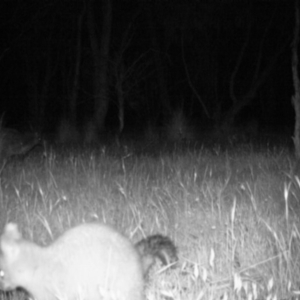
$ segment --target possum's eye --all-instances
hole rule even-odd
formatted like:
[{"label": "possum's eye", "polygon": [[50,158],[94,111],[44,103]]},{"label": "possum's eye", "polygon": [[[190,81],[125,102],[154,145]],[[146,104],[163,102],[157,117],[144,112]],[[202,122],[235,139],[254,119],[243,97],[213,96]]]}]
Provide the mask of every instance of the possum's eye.
[{"label": "possum's eye", "polygon": [[1,269],[0,270],[0,280],[3,280],[5,276],[5,272]]}]

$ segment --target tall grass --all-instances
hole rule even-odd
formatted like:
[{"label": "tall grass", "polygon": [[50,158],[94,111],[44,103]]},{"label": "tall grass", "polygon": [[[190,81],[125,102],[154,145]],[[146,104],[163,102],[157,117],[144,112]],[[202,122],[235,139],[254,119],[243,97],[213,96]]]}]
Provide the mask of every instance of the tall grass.
[{"label": "tall grass", "polygon": [[200,148],[163,152],[152,155],[135,151],[135,147],[111,148],[103,146],[98,149],[49,149],[42,155],[31,155],[23,161],[9,163],[3,172],[0,198],[0,229],[9,221],[17,222],[23,230],[24,237],[46,246],[66,229],[82,222],[98,221],[112,225],[135,242],[147,235],[160,232],[171,237],[178,247],[180,260],[175,270],[158,270],[147,287],[146,294],[148,299],[286,299],[299,293],[300,248],[299,219],[300,179],[294,171],[294,158],[284,148],[255,151],[250,147],[241,147],[234,151]]}]

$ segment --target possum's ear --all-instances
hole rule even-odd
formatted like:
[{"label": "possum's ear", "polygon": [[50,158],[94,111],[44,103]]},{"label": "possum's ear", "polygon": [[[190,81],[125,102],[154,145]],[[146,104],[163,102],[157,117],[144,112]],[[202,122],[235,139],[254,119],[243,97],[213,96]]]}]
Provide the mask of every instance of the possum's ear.
[{"label": "possum's ear", "polygon": [[6,224],[3,235],[2,234],[2,239],[5,239],[9,241],[17,241],[21,239],[22,237],[21,233],[19,232],[17,224],[13,223],[10,223]]},{"label": "possum's ear", "polygon": [[12,223],[8,223],[5,227],[4,232],[1,237],[0,243],[1,243],[1,254],[12,259],[17,257],[19,253],[19,248],[18,243],[22,238],[22,236],[18,229],[17,224]]}]

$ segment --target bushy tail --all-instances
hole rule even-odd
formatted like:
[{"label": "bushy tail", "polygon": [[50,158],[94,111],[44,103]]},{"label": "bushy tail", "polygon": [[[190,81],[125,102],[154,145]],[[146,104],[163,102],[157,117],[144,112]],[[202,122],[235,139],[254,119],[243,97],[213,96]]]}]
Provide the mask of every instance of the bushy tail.
[{"label": "bushy tail", "polygon": [[173,242],[168,237],[157,234],[158,235],[153,235],[141,240],[135,246],[137,250],[141,257],[142,261],[144,276],[146,276],[151,268],[156,262],[158,258],[164,265],[170,265],[175,264],[178,260],[177,254],[177,250]]}]

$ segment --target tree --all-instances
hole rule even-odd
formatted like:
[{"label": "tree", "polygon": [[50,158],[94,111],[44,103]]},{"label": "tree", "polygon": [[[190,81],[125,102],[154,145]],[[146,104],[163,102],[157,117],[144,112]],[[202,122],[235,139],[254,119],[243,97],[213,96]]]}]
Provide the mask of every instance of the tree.
[{"label": "tree", "polygon": [[299,62],[298,57],[299,34],[300,25],[299,14],[299,8],[298,1],[295,1],[295,7],[296,5],[295,14],[295,21],[294,38],[292,46],[292,68],[294,88],[295,93],[292,98],[292,103],[294,107],[295,113],[295,121],[294,134],[293,138],[295,149],[295,154],[298,160],[300,159],[300,83],[298,69]]},{"label": "tree", "polygon": [[102,27],[101,41],[99,43],[99,37],[96,33],[96,29],[97,25],[95,21],[93,0],[88,0],[88,28],[89,34],[94,65],[93,94],[94,92],[95,105],[94,122],[98,131],[102,132],[105,128],[105,119],[107,114],[109,102],[108,87],[108,70],[109,52],[111,36],[112,16],[112,0],[102,0],[102,14],[103,18]]}]

